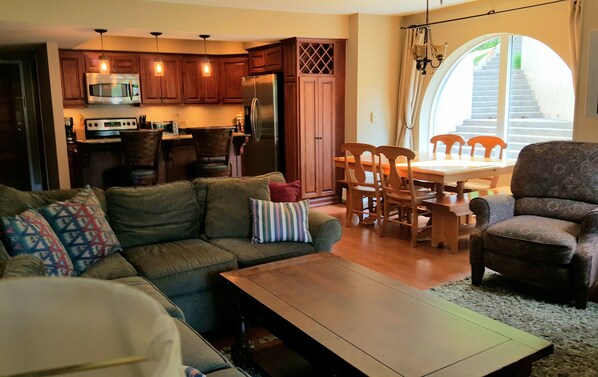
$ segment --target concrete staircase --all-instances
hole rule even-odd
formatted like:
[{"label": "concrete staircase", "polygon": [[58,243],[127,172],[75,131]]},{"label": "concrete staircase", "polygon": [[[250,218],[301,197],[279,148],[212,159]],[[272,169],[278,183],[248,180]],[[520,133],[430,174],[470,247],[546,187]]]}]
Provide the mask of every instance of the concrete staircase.
[{"label": "concrete staircase", "polygon": [[[509,118],[508,158],[516,158],[520,150],[526,145],[538,142],[552,140],[570,140],[572,133],[572,122],[546,119],[540,109],[534,92],[523,69],[512,69],[511,92],[509,101],[510,119]],[[481,67],[473,73],[473,91],[471,119],[466,119],[453,133],[459,134],[466,140],[477,135],[497,135],[497,127],[498,95],[500,55],[498,52]],[[521,52],[521,37],[514,39],[513,46],[513,56]],[[464,154],[470,154],[470,148],[466,145],[463,149]]]}]

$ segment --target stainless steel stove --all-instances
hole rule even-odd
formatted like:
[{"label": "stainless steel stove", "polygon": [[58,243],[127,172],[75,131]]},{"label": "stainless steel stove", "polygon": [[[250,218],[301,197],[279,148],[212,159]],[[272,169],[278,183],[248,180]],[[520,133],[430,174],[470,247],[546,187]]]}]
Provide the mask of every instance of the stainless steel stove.
[{"label": "stainless steel stove", "polygon": [[85,134],[87,139],[91,139],[113,137],[119,137],[121,130],[138,130],[138,123],[136,118],[90,118],[85,120]]}]

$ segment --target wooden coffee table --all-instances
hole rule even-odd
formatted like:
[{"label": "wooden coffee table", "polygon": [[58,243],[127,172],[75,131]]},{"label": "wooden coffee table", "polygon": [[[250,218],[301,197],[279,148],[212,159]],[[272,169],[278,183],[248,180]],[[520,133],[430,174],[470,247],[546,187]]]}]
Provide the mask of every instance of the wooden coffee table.
[{"label": "wooden coffee table", "polygon": [[547,341],[436,297],[429,293],[415,289],[383,275],[329,253],[319,253],[220,274],[241,291],[241,296],[259,315],[262,325],[295,350],[319,366],[325,366],[333,375],[402,376],[473,376],[496,375],[523,376],[530,375],[532,362],[553,353],[553,345]]}]

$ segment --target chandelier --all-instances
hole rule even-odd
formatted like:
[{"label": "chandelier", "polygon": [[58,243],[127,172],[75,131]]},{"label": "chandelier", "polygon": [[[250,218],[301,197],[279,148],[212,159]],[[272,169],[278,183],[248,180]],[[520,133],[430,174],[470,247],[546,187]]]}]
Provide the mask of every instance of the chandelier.
[{"label": "chandelier", "polygon": [[[438,68],[441,65],[446,53],[447,43],[434,44],[432,38],[432,31],[429,22],[429,0],[426,0],[426,20],[425,25],[421,25],[417,26],[416,37],[416,42],[411,48],[411,50],[413,57],[416,62],[416,69],[425,75],[428,64],[434,69]],[[440,2],[442,6],[442,0]]]}]

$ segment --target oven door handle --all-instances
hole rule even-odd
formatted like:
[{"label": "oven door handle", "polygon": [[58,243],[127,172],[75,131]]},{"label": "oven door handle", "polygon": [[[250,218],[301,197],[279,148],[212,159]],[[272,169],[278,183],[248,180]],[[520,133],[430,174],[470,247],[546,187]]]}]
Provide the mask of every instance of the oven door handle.
[{"label": "oven door handle", "polygon": [[133,99],[133,86],[132,81],[129,81],[129,96],[131,103]]}]

